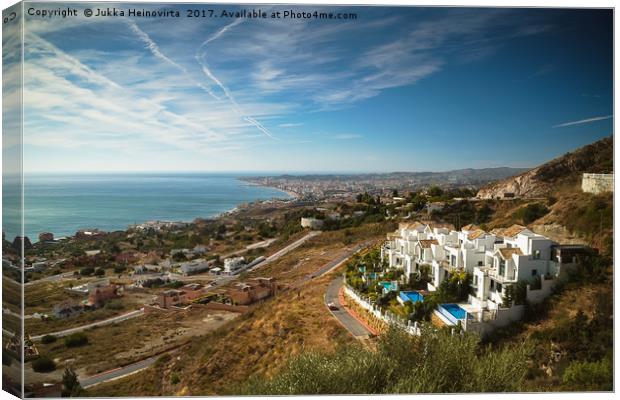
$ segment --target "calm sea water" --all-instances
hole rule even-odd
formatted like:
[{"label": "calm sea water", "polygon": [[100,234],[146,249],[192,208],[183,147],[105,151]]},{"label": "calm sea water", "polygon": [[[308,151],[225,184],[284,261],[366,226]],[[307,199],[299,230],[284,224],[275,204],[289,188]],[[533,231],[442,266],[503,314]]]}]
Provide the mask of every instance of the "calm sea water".
[{"label": "calm sea water", "polygon": [[[131,224],[153,220],[191,221],[198,217],[208,218],[230,210],[242,203],[275,198],[290,198],[287,194],[276,189],[249,185],[237,179],[240,175],[224,174],[177,173],[173,174],[150,174],[60,175],[52,174],[25,176],[25,233],[33,241],[37,241],[39,232],[50,231],[57,237],[71,235],[82,228],[98,228],[104,230],[122,230]],[[19,209],[16,189],[8,181],[3,187],[3,226],[7,239],[11,240],[18,233],[19,221],[14,211]]]}]

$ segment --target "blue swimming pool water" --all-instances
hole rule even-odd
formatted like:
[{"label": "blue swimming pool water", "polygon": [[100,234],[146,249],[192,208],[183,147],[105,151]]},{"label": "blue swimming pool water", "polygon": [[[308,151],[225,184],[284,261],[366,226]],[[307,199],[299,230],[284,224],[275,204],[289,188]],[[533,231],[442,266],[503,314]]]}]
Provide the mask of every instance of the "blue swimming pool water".
[{"label": "blue swimming pool water", "polygon": [[423,301],[424,297],[419,292],[415,291],[402,291],[399,293],[399,297],[404,301],[410,301],[413,303],[419,302]]},{"label": "blue swimming pool water", "polygon": [[385,281],[378,283],[383,286],[385,291],[390,291],[395,290],[398,288],[392,282],[388,281]]},{"label": "blue swimming pool water", "polygon": [[462,308],[456,304],[442,304],[441,307],[445,309],[447,311],[458,320],[461,320],[466,318],[467,312]]}]

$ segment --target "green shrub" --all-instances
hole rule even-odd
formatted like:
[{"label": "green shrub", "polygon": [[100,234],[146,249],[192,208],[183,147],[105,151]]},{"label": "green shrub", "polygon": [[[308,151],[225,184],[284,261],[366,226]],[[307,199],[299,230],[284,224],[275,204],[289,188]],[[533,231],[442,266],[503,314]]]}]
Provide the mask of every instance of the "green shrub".
[{"label": "green shrub", "polygon": [[613,390],[613,367],[611,357],[605,357],[603,360],[594,362],[580,361],[574,361],[566,368],[562,377],[562,381],[567,390],[578,391],[587,391],[591,390],[600,391],[609,391]]},{"label": "green shrub", "polygon": [[93,274],[95,271],[93,267],[84,267],[86,268],[82,268],[79,272],[80,275],[84,276],[88,276],[93,275]]},{"label": "green shrub", "polygon": [[44,373],[51,372],[55,370],[56,369],[56,365],[54,361],[46,356],[41,356],[32,362],[32,367],[35,372]]},{"label": "green shrub", "polygon": [[112,310],[123,310],[125,307],[122,301],[118,299],[108,301],[105,305],[105,309]]},{"label": "green shrub", "polygon": [[521,208],[514,213],[513,217],[522,221],[526,225],[531,223],[535,221],[549,213],[549,209],[543,205],[539,203],[533,203],[535,204],[530,204],[525,207]]},{"label": "green shrub", "polygon": [[171,376],[171,381],[170,379],[171,384],[175,385],[179,383],[180,381],[180,379],[178,375],[173,373]]},{"label": "green shrub", "polygon": [[2,352],[2,364],[8,366],[10,366],[12,362],[12,358],[10,354],[9,354],[7,350],[3,349]]},{"label": "green shrub", "polygon": [[506,392],[520,390],[525,380],[531,346],[522,345],[500,348],[480,348],[477,336],[468,333],[453,334],[449,331],[423,327],[422,336],[413,336],[393,328],[380,338],[375,351],[357,343],[342,346],[332,353],[306,352],[294,359],[273,378],[253,377],[242,387],[241,394],[282,395],[425,393]]},{"label": "green shrub", "polygon": [[41,343],[46,344],[52,343],[56,341],[58,339],[53,335],[44,335],[41,339]]},{"label": "green shrub", "polygon": [[65,338],[64,342],[66,347],[75,347],[82,346],[88,344],[88,337],[82,332],[78,332],[70,335]]}]

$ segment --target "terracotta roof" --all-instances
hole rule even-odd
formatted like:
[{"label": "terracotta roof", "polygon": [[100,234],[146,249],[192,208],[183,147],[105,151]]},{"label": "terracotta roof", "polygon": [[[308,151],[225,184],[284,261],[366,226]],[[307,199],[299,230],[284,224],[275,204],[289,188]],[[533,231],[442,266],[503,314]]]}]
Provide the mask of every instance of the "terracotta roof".
[{"label": "terracotta roof", "polygon": [[513,254],[522,255],[524,255],[523,254],[520,248],[500,248],[499,251],[502,257],[506,260],[511,259]]},{"label": "terracotta roof", "polygon": [[445,228],[449,230],[454,230],[454,225],[449,223],[431,222],[433,223],[429,223],[429,227],[434,228]]},{"label": "terracotta roof", "polygon": [[461,230],[464,231],[473,231],[478,229],[480,228],[476,225],[472,224],[468,224],[468,225],[463,226]]},{"label": "terracotta roof", "polygon": [[467,236],[469,240],[473,240],[478,238],[486,234],[486,232],[480,229],[478,229],[468,234],[468,236]]},{"label": "terracotta roof", "polygon": [[422,248],[430,248],[432,243],[433,244],[437,245],[439,244],[437,240],[435,239],[432,239],[428,240],[419,240],[419,242]]},{"label": "terracotta roof", "polygon": [[528,228],[525,227],[517,224],[515,224],[503,230],[503,236],[509,237],[513,237],[517,235]]}]

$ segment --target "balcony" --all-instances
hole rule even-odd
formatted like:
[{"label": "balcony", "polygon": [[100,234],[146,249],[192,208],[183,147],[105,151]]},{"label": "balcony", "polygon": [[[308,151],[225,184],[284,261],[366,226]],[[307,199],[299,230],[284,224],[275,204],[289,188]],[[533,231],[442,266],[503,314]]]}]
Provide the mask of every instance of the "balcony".
[{"label": "balcony", "polygon": [[508,275],[508,276],[501,275],[496,271],[498,270],[489,270],[488,272],[489,276],[495,280],[500,283],[512,283],[516,282],[516,277],[514,273]]}]

